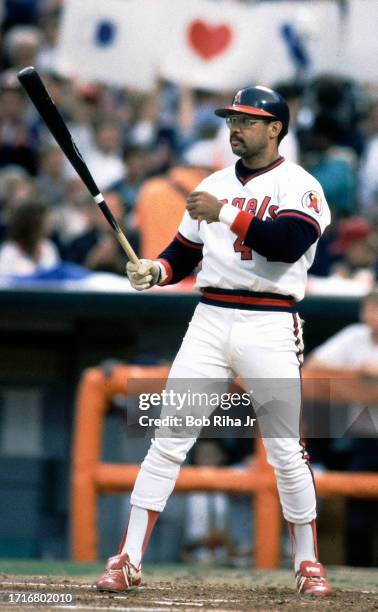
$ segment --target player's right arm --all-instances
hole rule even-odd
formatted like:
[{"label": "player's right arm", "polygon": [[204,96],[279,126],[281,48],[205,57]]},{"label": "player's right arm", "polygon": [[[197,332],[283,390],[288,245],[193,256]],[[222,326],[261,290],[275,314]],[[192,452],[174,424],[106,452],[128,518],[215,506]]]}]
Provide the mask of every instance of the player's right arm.
[{"label": "player's right arm", "polygon": [[187,212],[186,212],[180,225],[178,232],[172,241],[160,254],[156,260],[141,259],[139,264],[128,262],[126,269],[128,277],[133,288],[140,291],[148,289],[157,284],[161,286],[171,284],[175,284],[192,273],[202,259],[202,249],[203,245],[199,237],[198,230],[198,222],[191,219]]}]

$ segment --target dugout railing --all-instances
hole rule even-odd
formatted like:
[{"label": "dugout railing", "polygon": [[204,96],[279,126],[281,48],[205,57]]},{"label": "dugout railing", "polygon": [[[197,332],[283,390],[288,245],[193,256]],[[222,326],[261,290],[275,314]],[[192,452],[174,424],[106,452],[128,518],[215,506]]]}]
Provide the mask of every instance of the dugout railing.
[{"label": "dugout railing", "polygon": [[[90,368],[83,373],[77,395],[72,461],[70,518],[72,559],[81,562],[95,562],[98,557],[98,499],[100,495],[122,493],[131,490],[139,469],[139,465],[107,463],[101,460],[102,441],[106,415],[111,405],[111,399],[116,395],[126,395],[161,391],[169,370],[168,366],[156,366],[146,367],[122,365],[116,365],[111,368]],[[182,466],[175,488],[175,492],[205,491],[221,491],[229,493],[250,495],[253,514],[254,565],[258,568],[276,568],[279,564],[280,558],[282,518],[273,470],[267,463],[263,442],[257,438],[254,459],[246,468],[224,467]],[[378,474],[334,471],[315,475],[317,495],[325,498],[342,497],[378,498]],[[377,386],[361,384],[346,387],[345,380],[340,380],[340,384],[333,387],[333,401],[340,403],[355,400],[378,403]],[[315,375],[318,380],[311,388],[311,397],[320,400],[329,399],[329,386],[324,383],[324,373],[307,373],[312,379]]]}]

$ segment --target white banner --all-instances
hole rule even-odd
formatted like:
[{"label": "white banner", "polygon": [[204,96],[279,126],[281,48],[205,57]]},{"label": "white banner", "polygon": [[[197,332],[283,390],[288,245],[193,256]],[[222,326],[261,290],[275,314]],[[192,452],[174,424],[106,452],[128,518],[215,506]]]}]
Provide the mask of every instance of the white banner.
[{"label": "white banner", "polygon": [[338,37],[340,17],[338,6],[334,0],[326,0],[304,4],[292,1],[266,2],[255,5],[243,5],[236,0],[187,0],[183,3],[177,2],[172,7],[166,25],[166,39],[169,43],[170,52],[166,51],[160,71],[167,78],[180,83],[219,91],[238,88],[250,83],[263,83],[268,85],[277,80],[295,77],[300,70],[302,74],[313,75],[323,71],[338,71]]},{"label": "white banner", "polygon": [[338,71],[340,62],[339,51],[340,12],[336,1],[332,0],[322,0],[317,2],[299,2],[287,1],[262,3],[254,8],[255,17],[254,21],[259,40],[258,53],[253,59],[254,74],[256,82],[264,83],[270,85],[279,80],[291,79],[298,75],[308,77],[312,77],[323,72],[334,73]]},{"label": "white banner", "polygon": [[154,44],[156,25],[154,21],[154,10],[157,0],[65,0],[57,50],[57,70],[64,75],[77,78],[85,82],[103,82],[109,84],[147,90],[153,87],[156,70],[156,51]]},{"label": "white banner", "polygon": [[378,13],[378,4],[377,0],[350,0],[345,16],[345,24],[343,42],[343,60],[340,66],[340,72],[356,79],[361,83],[373,83],[378,86],[378,70],[377,66],[378,48],[377,35]]},{"label": "white banner", "polygon": [[243,3],[238,0],[65,0],[57,52],[59,72],[89,82],[96,81],[144,90],[152,89],[157,75],[184,85],[216,91],[231,91],[252,83],[271,85],[278,80],[289,79],[298,75],[312,77],[323,72],[348,75],[358,80],[378,81],[377,73],[373,61],[377,53],[376,26],[378,15],[378,0],[351,0],[342,6],[337,0],[321,0],[309,2],[286,0],[253,4]]},{"label": "white banner", "polygon": [[163,49],[160,72],[163,77],[178,83],[213,90],[232,90],[253,80],[253,60],[258,50],[259,36],[254,27],[254,8],[234,0],[187,0],[173,3],[167,0],[166,6],[171,6],[161,30]]}]

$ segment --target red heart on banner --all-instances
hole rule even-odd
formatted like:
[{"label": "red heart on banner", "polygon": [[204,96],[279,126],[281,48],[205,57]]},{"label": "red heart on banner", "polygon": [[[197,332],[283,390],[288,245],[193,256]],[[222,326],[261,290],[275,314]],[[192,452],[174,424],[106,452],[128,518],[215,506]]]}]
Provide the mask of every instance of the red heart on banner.
[{"label": "red heart on banner", "polygon": [[196,20],[190,24],[188,31],[188,38],[190,44],[196,53],[206,60],[208,60],[224,52],[230,44],[232,39],[232,30],[226,25],[213,26],[200,20]]}]

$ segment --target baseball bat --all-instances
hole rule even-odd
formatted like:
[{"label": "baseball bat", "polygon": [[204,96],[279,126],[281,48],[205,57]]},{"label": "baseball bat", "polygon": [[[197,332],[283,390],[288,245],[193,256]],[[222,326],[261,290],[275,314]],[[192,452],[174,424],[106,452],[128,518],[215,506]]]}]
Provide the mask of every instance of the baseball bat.
[{"label": "baseball bat", "polygon": [[98,206],[111,227],[115,235],[126,254],[133,263],[139,263],[139,259],[122,231],[118,223],[111,212],[103,196],[95,182],[85,162],[72,137],[65,122],[55,104],[49,94],[36,69],[32,66],[22,69],[18,74],[18,78],[20,82],[58,144],[86,186]]}]

